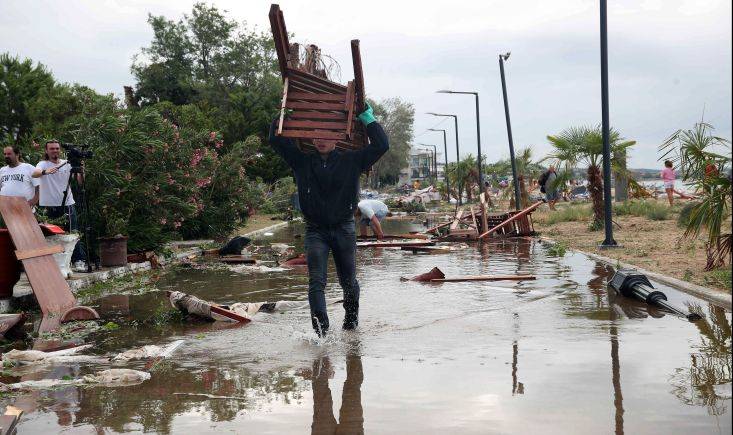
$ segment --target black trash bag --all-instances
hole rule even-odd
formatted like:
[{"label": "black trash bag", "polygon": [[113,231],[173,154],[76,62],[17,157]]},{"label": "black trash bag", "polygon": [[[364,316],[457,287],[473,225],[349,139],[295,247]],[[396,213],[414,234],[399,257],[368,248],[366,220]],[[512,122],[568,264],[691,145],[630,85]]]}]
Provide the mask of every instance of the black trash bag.
[{"label": "black trash bag", "polygon": [[244,236],[237,236],[233,238],[225,245],[219,250],[219,255],[241,255],[242,250],[251,243],[251,239]]}]

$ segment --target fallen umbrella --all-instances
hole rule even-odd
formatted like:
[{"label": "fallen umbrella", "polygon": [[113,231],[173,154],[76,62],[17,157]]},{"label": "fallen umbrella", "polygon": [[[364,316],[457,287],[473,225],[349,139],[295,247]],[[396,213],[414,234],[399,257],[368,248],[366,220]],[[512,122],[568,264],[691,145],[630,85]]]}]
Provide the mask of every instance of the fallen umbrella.
[{"label": "fallen umbrella", "polygon": [[668,303],[666,295],[660,291],[654,289],[651,283],[645,275],[628,269],[621,269],[615,273],[609,285],[617,292],[627,297],[637,299],[647,303],[647,304],[663,308],[673,313],[686,318],[690,321],[697,321],[703,317],[696,313],[686,313],[679,309]]}]

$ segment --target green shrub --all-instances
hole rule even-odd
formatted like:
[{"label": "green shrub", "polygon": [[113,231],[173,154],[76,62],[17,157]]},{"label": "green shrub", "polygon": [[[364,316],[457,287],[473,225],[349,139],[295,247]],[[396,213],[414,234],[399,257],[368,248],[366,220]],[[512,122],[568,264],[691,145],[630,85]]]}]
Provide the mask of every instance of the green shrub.
[{"label": "green shrub", "polygon": [[563,257],[565,254],[567,250],[567,246],[563,243],[562,242],[558,242],[553,244],[548,247],[548,255],[553,256],[559,257]]},{"label": "green shrub", "polygon": [[657,207],[652,207],[648,209],[645,215],[648,219],[656,221],[665,220],[669,219],[670,209],[665,206]]}]

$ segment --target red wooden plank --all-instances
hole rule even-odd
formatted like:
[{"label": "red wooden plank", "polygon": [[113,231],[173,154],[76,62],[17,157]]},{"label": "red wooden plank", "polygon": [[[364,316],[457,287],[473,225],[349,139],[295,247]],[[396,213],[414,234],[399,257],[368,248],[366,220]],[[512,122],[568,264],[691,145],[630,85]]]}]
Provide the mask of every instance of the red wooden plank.
[{"label": "red wooden plank", "polygon": [[[23,265],[34,293],[44,315],[44,321],[41,326],[43,332],[51,330],[58,326],[61,314],[68,309],[76,305],[76,301],[70,289],[52,255],[46,255],[22,260]],[[8,229],[17,251],[30,251],[48,246],[33,214],[26,200],[20,197],[0,196],[0,212]]]},{"label": "red wooden plank", "polygon": [[303,119],[322,120],[326,120],[345,121],[347,116],[345,113],[331,112],[323,112],[309,111],[295,110],[288,115],[288,119]]},{"label": "red wooden plank", "polygon": [[337,94],[311,93],[301,92],[292,92],[288,95],[290,100],[320,101],[329,102],[345,102],[347,98],[347,95]]},{"label": "red wooden plank", "polygon": [[281,137],[293,138],[300,139],[298,138],[311,139],[326,139],[345,140],[345,134],[343,133],[330,131],[316,130],[284,130]]},{"label": "red wooden plank", "polygon": [[351,42],[352,60],[354,73],[355,93],[355,110],[360,114],[365,108],[365,91],[363,73],[359,44],[359,40],[352,40]]},{"label": "red wooden plank", "polygon": [[335,93],[346,94],[346,86],[338,84],[306,72],[300,70],[289,68],[287,72],[289,77],[294,78],[296,82],[304,83],[330,91],[330,93]]},{"label": "red wooden plank", "polygon": [[301,128],[312,129],[317,129],[336,130],[343,131],[346,127],[346,122],[326,122],[322,121],[300,120],[293,120],[289,119],[284,121],[284,127],[287,129]]},{"label": "red wooden plank", "polygon": [[272,4],[269,13],[269,17],[279,65],[283,79],[287,76],[287,64],[289,53],[289,44],[287,32],[281,10],[277,4]]},{"label": "red wooden plank", "polygon": [[348,114],[346,124],[346,138],[351,139],[353,117],[354,113],[355,96],[354,83],[353,81],[349,81],[347,87],[347,91],[345,104],[345,108]]},{"label": "red wooden plank", "polygon": [[343,104],[337,103],[327,103],[307,102],[291,101],[287,101],[286,106],[287,108],[296,109],[313,110],[336,111],[343,110]]}]

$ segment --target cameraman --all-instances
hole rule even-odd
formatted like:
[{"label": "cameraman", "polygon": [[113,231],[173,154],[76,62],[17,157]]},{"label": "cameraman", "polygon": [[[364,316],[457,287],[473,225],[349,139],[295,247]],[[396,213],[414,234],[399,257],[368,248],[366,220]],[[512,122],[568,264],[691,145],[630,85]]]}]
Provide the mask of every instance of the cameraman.
[{"label": "cameraman", "polygon": [[[78,220],[73,195],[70,187],[71,167],[67,160],[60,159],[61,145],[57,140],[53,139],[46,142],[44,158],[37,164],[32,176],[40,179],[40,196],[39,205],[48,218],[55,219],[68,215],[68,225],[65,225],[67,231],[78,231]],[[76,271],[86,271],[85,260],[86,256],[83,243],[77,243],[72,254],[72,263]],[[78,184],[83,182],[81,174],[75,174]],[[66,193],[65,204],[61,205]]]}]

